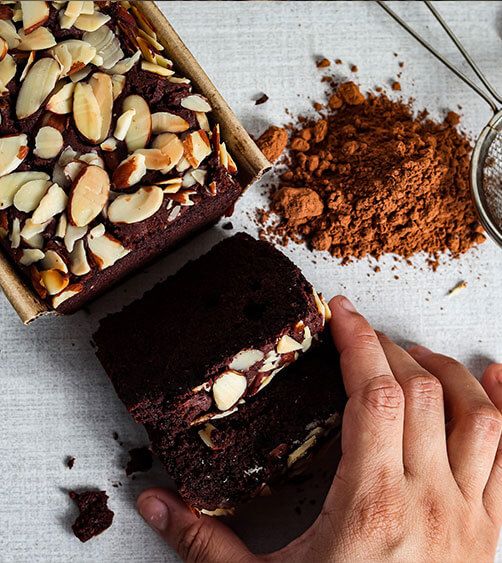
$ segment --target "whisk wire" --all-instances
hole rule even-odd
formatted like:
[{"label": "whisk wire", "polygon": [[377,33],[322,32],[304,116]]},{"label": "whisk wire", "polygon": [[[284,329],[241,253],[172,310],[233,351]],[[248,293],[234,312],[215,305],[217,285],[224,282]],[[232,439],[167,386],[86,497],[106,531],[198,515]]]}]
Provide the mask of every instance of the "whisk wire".
[{"label": "whisk wire", "polygon": [[[472,80],[454,65],[410,26],[382,0],[377,0],[377,2],[392,18],[430,52],[434,56],[439,60],[467,85],[488,103],[495,114],[499,110],[498,106],[490,96]],[[461,45],[458,39],[444,21],[439,14],[429,2],[425,2],[438,21],[458,48],[476,74],[496,100],[501,101],[498,95],[493,89],[472,59]]]}]

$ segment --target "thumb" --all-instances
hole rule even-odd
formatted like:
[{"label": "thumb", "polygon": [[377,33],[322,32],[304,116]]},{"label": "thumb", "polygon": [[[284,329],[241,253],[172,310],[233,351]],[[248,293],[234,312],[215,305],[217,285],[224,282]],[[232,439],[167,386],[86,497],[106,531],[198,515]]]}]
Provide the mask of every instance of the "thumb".
[{"label": "thumb", "polygon": [[146,522],[174,549],[184,561],[191,562],[226,563],[230,560],[234,563],[257,561],[257,559],[231,530],[216,518],[204,515],[198,516],[192,512],[176,493],[163,489],[149,489],[141,493],[137,500],[138,511]]}]

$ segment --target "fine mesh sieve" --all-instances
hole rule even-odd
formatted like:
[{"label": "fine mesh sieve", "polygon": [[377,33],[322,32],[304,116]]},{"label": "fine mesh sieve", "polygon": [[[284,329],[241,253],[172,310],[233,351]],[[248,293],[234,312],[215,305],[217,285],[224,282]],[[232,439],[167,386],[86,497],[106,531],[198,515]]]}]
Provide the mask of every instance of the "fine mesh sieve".
[{"label": "fine mesh sieve", "polygon": [[488,235],[500,246],[502,246],[502,99],[489,82],[453,32],[429,0],[424,2],[450,38],[483,85],[486,91],[464,74],[441,54],[412,28],[383,1],[376,1],[395,21],[409,33],[432,54],[444,64],[458,77],[488,103],[494,114],[477,139],[471,158],[470,177],[472,196],[478,211],[479,218]]}]

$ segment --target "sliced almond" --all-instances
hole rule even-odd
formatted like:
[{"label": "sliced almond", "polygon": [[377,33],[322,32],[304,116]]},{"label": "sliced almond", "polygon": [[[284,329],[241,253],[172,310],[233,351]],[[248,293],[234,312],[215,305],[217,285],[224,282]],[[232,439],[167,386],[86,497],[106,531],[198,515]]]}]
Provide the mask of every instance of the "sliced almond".
[{"label": "sliced almond", "polygon": [[25,222],[22,229],[20,233],[21,237],[26,241],[29,241],[44,232],[50,221],[40,224],[35,223],[32,218],[28,218]]},{"label": "sliced almond", "polygon": [[213,450],[217,449],[214,443],[211,438],[211,436],[216,429],[212,424],[206,423],[202,429],[197,432],[199,436],[206,446]]},{"label": "sliced almond", "polygon": [[192,175],[191,172],[188,172],[184,174],[182,181],[182,186],[186,188],[192,187],[193,186],[197,183],[195,179]]},{"label": "sliced almond", "polygon": [[287,467],[289,468],[306,455],[310,449],[314,446],[317,441],[317,433],[307,438],[303,444],[296,449],[288,456],[287,463]]},{"label": "sliced almond", "polygon": [[182,157],[176,166],[176,170],[179,172],[183,172],[188,169],[189,169],[191,165],[187,158],[183,157]]},{"label": "sliced almond", "polygon": [[108,207],[108,219],[113,223],[117,223],[133,224],[147,219],[155,214],[160,208],[163,202],[163,191],[160,187],[154,186],[142,187],[136,192],[132,194],[126,194],[118,196]]},{"label": "sliced almond", "polygon": [[142,61],[141,66],[142,70],[156,74],[163,77],[168,77],[173,75],[174,71],[170,69],[165,68],[155,63],[146,61]]},{"label": "sliced almond", "polygon": [[8,52],[8,44],[4,39],[0,37],[0,60],[3,60],[7,54]]},{"label": "sliced almond", "polygon": [[17,32],[15,25],[9,20],[0,20],[0,36],[7,42],[9,49],[16,49],[21,41],[20,37]]},{"label": "sliced almond", "polygon": [[120,242],[108,234],[104,234],[103,236],[94,238],[88,236],[88,243],[89,249],[100,270],[103,270],[111,266],[124,257],[131,251],[125,248]]},{"label": "sliced almond", "polygon": [[16,114],[19,119],[23,119],[28,117],[35,113],[42,105],[45,100],[53,90],[60,75],[60,67],[57,61],[51,58],[47,57],[41,59],[33,64],[21,86],[16,105]]},{"label": "sliced almond", "polygon": [[62,188],[56,184],[53,184],[41,200],[39,205],[34,212],[32,218],[33,223],[38,224],[42,224],[48,221],[60,213],[66,208],[68,197]]},{"label": "sliced almond", "polygon": [[109,15],[99,12],[95,12],[92,14],[80,14],[75,22],[74,26],[78,29],[83,31],[90,32],[95,32],[108,22],[111,18]]},{"label": "sliced almond", "polygon": [[65,176],[72,184],[77,177],[82,171],[85,167],[85,163],[78,161],[72,161],[65,166],[63,170]]},{"label": "sliced almond", "polygon": [[190,80],[184,77],[179,77],[173,76],[169,78],[168,77],[168,81],[172,83],[179,84],[190,84]]},{"label": "sliced almond", "polygon": [[206,170],[198,169],[191,171],[191,173],[190,173],[193,178],[199,185],[203,186],[205,183],[207,172]]},{"label": "sliced almond", "polygon": [[99,238],[105,235],[105,229],[104,225],[101,223],[91,229],[89,232],[88,238]]},{"label": "sliced almond", "polygon": [[97,72],[93,74],[89,82],[93,90],[94,94],[99,106],[102,119],[101,132],[98,142],[102,142],[107,138],[110,128],[112,119],[113,103],[112,80],[110,76],[104,73]]},{"label": "sliced almond", "polygon": [[12,225],[12,229],[9,238],[11,242],[11,248],[15,249],[19,247],[21,240],[20,234],[21,236],[20,222],[19,218],[15,217],[13,220]]},{"label": "sliced almond", "polygon": [[115,188],[120,189],[127,188],[134,185],[139,182],[146,173],[146,160],[144,155],[136,153],[123,160],[113,173],[112,181]]},{"label": "sliced almond", "polygon": [[74,249],[75,243],[86,235],[88,231],[88,227],[77,227],[68,223],[64,237],[64,243],[67,250],[71,253]]},{"label": "sliced almond", "polygon": [[310,328],[307,325],[304,330],[304,338],[302,342],[302,352],[305,352],[309,350],[311,346],[313,339]]},{"label": "sliced almond", "polygon": [[189,190],[183,190],[169,196],[170,199],[177,202],[182,206],[192,206],[196,203],[190,199],[191,196],[196,194],[197,192],[194,190],[187,189]]},{"label": "sliced almond", "polygon": [[112,152],[116,150],[117,148],[117,141],[114,137],[110,137],[103,141],[100,145],[100,147],[103,151],[108,152]]},{"label": "sliced almond", "polygon": [[235,163],[228,152],[226,146],[226,145],[223,141],[219,146],[219,155],[221,164],[231,173],[235,173],[237,170]]},{"label": "sliced almond", "polygon": [[40,129],[37,134],[35,140],[35,145],[34,154],[43,159],[51,159],[56,157],[60,152],[63,146],[63,136],[57,129],[51,126],[45,126]]},{"label": "sliced almond", "polygon": [[20,257],[19,263],[24,266],[30,266],[35,263],[43,259],[45,254],[39,249],[23,249],[21,259]]},{"label": "sliced almond", "polygon": [[196,112],[196,118],[200,128],[207,132],[211,131],[210,130],[210,126],[208,118],[205,112]]},{"label": "sliced almond", "polygon": [[135,95],[130,95],[124,99],[123,106],[123,110],[135,109],[136,112],[126,135],[125,140],[129,151],[133,152],[138,149],[143,148],[146,146],[151,136],[152,126],[152,119],[149,107],[146,101],[141,96]]},{"label": "sliced almond", "polygon": [[152,130],[155,134],[168,132],[175,133],[183,132],[189,129],[189,124],[186,120],[179,116],[168,112],[157,112],[152,114]]},{"label": "sliced almond", "polygon": [[20,76],[20,82],[21,82],[25,79],[28,72],[32,66],[35,60],[36,55],[36,51],[31,51],[27,59],[26,63]]},{"label": "sliced almond", "polygon": [[289,335],[285,334],[279,340],[276,346],[276,349],[279,354],[284,354],[303,349],[302,348],[302,344],[298,342]]},{"label": "sliced almond", "polygon": [[122,72],[122,68],[128,65],[123,65],[115,70],[115,67],[124,56],[119,39],[111,29],[106,25],[102,25],[99,29],[84,33],[82,39],[87,42],[95,48],[96,52],[102,59],[101,68],[112,71],[110,73],[125,74],[129,69]]},{"label": "sliced almond", "polygon": [[230,369],[240,371],[246,371],[250,368],[255,364],[264,359],[264,354],[261,350],[255,349],[247,349],[241,351],[234,356],[229,366]]},{"label": "sliced almond", "polygon": [[[164,48],[162,44],[158,42],[156,38],[149,35],[144,31],[140,28],[138,31],[139,36],[143,38],[146,42],[150,44],[151,48],[152,46],[155,51],[162,51],[165,49]],[[154,57],[157,62],[157,55],[155,52]]]},{"label": "sliced almond", "polygon": [[70,80],[75,83],[77,83],[85,79],[92,72],[92,68],[88,66],[70,75]]},{"label": "sliced almond", "polygon": [[91,165],[84,168],[81,173],[77,176],[70,195],[68,214],[68,218],[72,224],[78,227],[83,227],[89,224],[100,213],[107,203],[110,189],[110,183],[108,175],[106,171],[98,166]]},{"label": "sliced almond", "polygon": [[163,170],[171,165],[171,161],[170,156],[159,149],[153,148],[149,149],[139,149],[133,154],[142,154],[145,158],[145,165],[148,170]]},{"label": "sliced almond", "polygon": [[[157,64],[165,68],[172,68],[173,66],[173,62],[165,57],[157,53],[155,57],[156,64]],[[172,80],[173,79],[169,80],[172,81]],[[186,82],[189,83],[189,81]]]},{"label": "sliced almond", "polygon": [[155,31],[150,23],[140,10],[135,6],[131,6],[131,10],[134,14],[134,18],[139,25],[140,28],[153,38],[157,38]]},{"label": "sliced almond", "polygon": [[85,69],[89,63],[93,60],[96,55],[96,48],[86,41],[74,39],[70,39],[62,42],[52,49],[52,53],[54,57],[61,65],[61,77],[71,76]]},{"label": "sliced almond", "polygon": [[83,284],[73,284],[66,287],[67,288],[61,292],[52,299],[52,306],[56,309],[64,302],[71,298],[75,296],[83,290]]},{"label": "sliced almond", "polygon": [[31,248],[35,249],[44,250],[43,249],[45,245],[45,240],[42,234],[38,234],[28,239],[24,239],[25,244],[26,244]]},{"label": "sliced almond", "polygon": [[65,237],[66,232],[68,225],[67,219],[65,214],[63,213],[60,217],[55,233],[55,237],[62,239]]},{"label": "sliced almond", "polygon": [[151,46],[143,37],[137,36],[135,40],[140,50],[142,55],[146,62],[151,63],[155,63],[156,57],[155,59],[156,54]]},{"label": "sliced almond", "polygon": [[206,113],[212,110],[210,105],[205,98],[197,94],[192,94],[181,100],[181,106],[185,108],[197,112],[201,112]]},{"label": "sliced almond", "polygon": [[170,164],[162,170],[162,173],[167,173],[177,165],[183,157],[184,149],[183,143],[178,136],[172,133],[164,133],[157,136],[152,143],[152,147],[160,150],[170,158]]},{"label": "sliced almond", "polygon": [[166,180],[158,183],[160,187],[162,187],[164,193],[175,193],[179,191],[181,189],[182,185],[182,179],[180,178],[171,178],[173,179]]},{"label": "sliced almond", "polygon": [[212,389],[213,396],[217,407],[220,411],[225,411],[233,407],[245,393],[247,386],[247,381],[245,376],[235,371],[227,370],[220,375],[214,382]]},{"label": "sliced almond", "polygon": [[197,168],[204,159],[211,154],[211,147],[207,133],[203,130],[199,130],[193,133],[192,133],[185,138],[183,142],[185,153],[185,157],[193,168]]},{"label": "sliced almond", "polygon": [[47,110],[57,114],[64,115],[72,112],[73,106],[73,98],[75,86],[74,82],[69,82],[62,87],[59,91],[50,97],[46,106]]},{"label": "sliced almond", "polygon": [[112,85],[113,99],[116,100],[121,94],[125,86],[126,81],[126,77],[123,75],[119,74],[115,74],[113,75],[112,76]]},{"label": "sliced almond", "polygon": [[138,62],[141,58],[141,52],[137,51],[135,54],[118,62],[112,67],[109,70],[110,73],[115,74],[127,74]]},{"label": "sliced almond", "polygon": [[68,273],[68,267],[66,263],[62,258],[55,250],[50,249],[46,251],[45,256],[40,265],[40,269],[45,270],[50,270],[54,269],[63,273]]},{"label": "sliced almond", "polygon": [[0,140],[0,177],[8,174],[17,168],[23,161],[29,152],[27,135],[24,134],[1,137]]},{"label": "sliced almond", "polygon": [[17,69],[15,61],[11,55],[7,54],[0,62],[0,82],[6,87],[9,83],[14,77],[16,73],[16,69]]},{"label": "sliced almond", "polygon": [[76,126],[80,133],[90,141],[96,145],[100,138],[103,125],[103,119],[99,105],[94,93],[93,89],[90,84],[78,83],[75,87],[73,102],[73,114]]},{"label": "sliced almond", "polygon": [[39,206],[40,202],[52,184],[51,180],[43,179],[37,179],[26,182],[22,185],[15,195],[13,201],[14,206],[20,211],[28,213],[33,211]]},{"label": "sliced almond", "polygon": [[40,27],[29,34],[25,34],[22,30],[18,33],[21,40],[20,44],[18,45],[18,49],[22,51],[38,51],[48,49],[54,47],[56,44],[56,40],[53,34],[46,27]]},{"label": "sliced almond", "polygon": [[55,295],[61,292],[68,286],[69,282],[69,277],[65,274],[57,270],[45,270],[40,272],[40,274],[42,285],[46,288],[48,295]]},{"label": "sliced almond", "polygon": [[90,272],[91,269],[87,258],[84,241],[79,239],[76,243],[74,248],[70,255],[70,270],[72,274],[79,276],[83,276]]},{"label": "sliced almond", "polygon": [[65,12],[61,11],[59,21],[61,29],[70,29],[75,23],[77,19],[80,15],[84,5],[84,0],[69,0],[64,11]]},{"label": "sliced almond", "polygon": [[49,8],[46,1],[31,0],[29,1],[21,1],[23,24],[23,29],[26,34],[30,34],[31,33],[45,23],[49,17]]},{"label": "sliced almond", "polygon": [[84,0],[82,8],[80,13],[83,14],[88,15],[92,15],[96,10],[94,9],[98,7],[94,5],[96,3],[92,0]]},{"label": "sliced almond", "polygon": [[137,111],[133,108],[125,111],[121,114],[117,120],[115,129],[114,133],[114,137],[122,142],[124,140],[128,132],[131,125],[136,112]]},{"label": "sliced almond", "polygon": [[78,157],[78,160],[85,163],[89,165],[99,166],[100,168],[104,168],[104,162],[102,158],[95,151],[91,151],[91,152],[83,154]]}]

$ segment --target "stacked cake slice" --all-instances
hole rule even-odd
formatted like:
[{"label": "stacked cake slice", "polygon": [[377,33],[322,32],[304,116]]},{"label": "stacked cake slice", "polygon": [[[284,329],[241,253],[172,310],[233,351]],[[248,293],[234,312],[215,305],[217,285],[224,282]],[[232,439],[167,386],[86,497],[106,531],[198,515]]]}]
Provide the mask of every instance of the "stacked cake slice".
[{"label": "stacked cake slice", "polygon": [[302,457],[338,422],[344,399],[338,373],[338,360],[331,344],[321,342],[329,309],[295,265],[271,245],[244,234],[238,234],[223,241],[199,259],[189,263],[177,273],[120,312],[104,319],[95,337],[99,358],[112,381],[119,396],[137,422],[146,424],[155,451],[177,483],[182,496],[193,507],[210,511],[231,507],[258,493],[263,486]]}]

